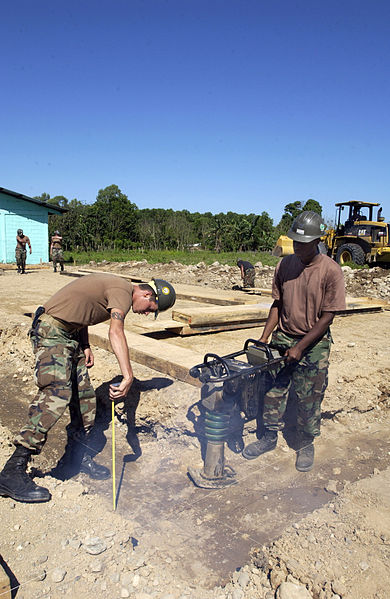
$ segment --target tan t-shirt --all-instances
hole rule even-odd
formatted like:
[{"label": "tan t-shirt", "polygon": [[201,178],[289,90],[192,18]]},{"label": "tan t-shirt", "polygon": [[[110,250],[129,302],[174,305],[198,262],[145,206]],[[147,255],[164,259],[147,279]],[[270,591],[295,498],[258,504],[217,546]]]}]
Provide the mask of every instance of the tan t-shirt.
[{"label": "tan t-shirt", "polygon": [[132,294],[133,288],[130,282],[118,276],[107,274],[93,274],[78,278],[55,293],[44,305],[46,313],[78,328],[100,323],[110,318],[110,309],[117,308],[123,311],[126,316],[132,305]]},{"label": "tan t-shirt", "polygon": [[297,256],[293,254],[282,259],[276,267],[272,288],[272,297],[276,300],[282,300],[282,306],[278,326],[283,331],[292,335],[305,335],[316,323],[323,312],[328,311],[332,312],[345,309],[345,286],[343,273],[339,265],[327,256],[319,254],[311,264],[305,266]]}]

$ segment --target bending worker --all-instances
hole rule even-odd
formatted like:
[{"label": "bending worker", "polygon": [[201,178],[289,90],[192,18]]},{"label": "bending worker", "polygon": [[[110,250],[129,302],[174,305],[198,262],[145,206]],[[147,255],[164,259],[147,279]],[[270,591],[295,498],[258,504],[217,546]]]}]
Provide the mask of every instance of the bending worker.
[{"label": "bending worker", "polygon": [[79,425],[70,436],[78,448],[80,460],[80,471],[96,479],[104,479],[110,476],[109,470],[93,461],[89,441],[95,418],[96,400],[87,369],[94,365],[94,357],[88,341],[88,327],[110,319],[109,339],[119,365],[123,378],[118,387],[110,385],[109,395],[112,401],[126,397],[133,382],[133,375],[126,338],[124,332],[124,319],[129,310],[139,314],[157,313],[172,307],[176,298],[174,289],[168,282],[155,278],[148,284],[133,285],[122,277],[108,274],[96,274],[78,278],[55,293],[43,307],[37,309],[30,334],[36,358],[35,375],[39,390],[29,409],[27,422],[13,442],[17,447],[0,474],[0,494],[24,502],[35,502],[48,501],[51,497],[48,490],[35,484],[26,472],[28,461],[32,454],[39,454],[44,446],[49,431],[69,406],[71,414],[79,414]]},{"label": "bending worker", "polygon": [[285,367],[281,368],[272,386],[265,395],[263,417],[264,432],[262,436],[243,449],[243,457],[253,459],[276,448],[278,433],[283,427],[283,420],[290,388],[293,382],[297,400],[297,449],[296,470],[307,472],[314,466],[314,438],[320,435],[321,405],[328,380],[329,353],[332,341],[329,328],[337,311],[345,309],[345,289],[343,273],[339,265],[329,257],[319,253],[318,244],[325,230],[325,225],[320,215],[312,211],[304,211],[294,221],[288,234],[293,240],[294,254],[284,257],[276,267],[272,289],[273,302],[260,341],[267,343],[272,333],[271,346],[287,357]]},{"label": "bending worker", "polygon": [[32,254],[32,249],[30,240],[28,236],[24,235],[22,228],[17,230],[16,242],[15,255],[17,266],[17,270],[18,274],[25,274],[26,256],[27,255],[26,246],[27,244],[29,247],[29,253]]},{"label": "bending worker", "polygon": [[255,269],[253,265],[248,261],[242,260],[241,259],[237,261],[237,265],[240,269],[241,277],[243,281],[243,287],[245,288],[252,287],[253,289],[255,282]]}]

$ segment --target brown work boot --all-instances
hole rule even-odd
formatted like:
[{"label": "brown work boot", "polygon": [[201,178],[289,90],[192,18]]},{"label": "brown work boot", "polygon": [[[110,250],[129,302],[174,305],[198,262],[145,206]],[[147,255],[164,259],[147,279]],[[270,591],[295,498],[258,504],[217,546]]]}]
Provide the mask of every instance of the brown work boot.
[{"label": "brown work boot", "polygon": [[4,466],[3,470],[0,474],[0,495],[10,497],[15,500],[23,502],[44,502],[51,500],[51,495],[48,489],[36,485],[26,472],[28,462],[31,456],[32,451],[18,444],[15,451]]},{"label": "brown work boot", "polygon": [[272,430],[266,429],[263,436],[258,440],[252,443],[245,447],[242,453],[243,457],[247,459],[254,459],[267,452],[274,450],[277,444],[277,440],[278,432]]},{"label": "brown work boot", "polygon": [[296,462],[295,466],[298,471],[302,472],[306,472],[310,471],[313,467],[314,461],[314,446],[312,442],[297,451]]}]

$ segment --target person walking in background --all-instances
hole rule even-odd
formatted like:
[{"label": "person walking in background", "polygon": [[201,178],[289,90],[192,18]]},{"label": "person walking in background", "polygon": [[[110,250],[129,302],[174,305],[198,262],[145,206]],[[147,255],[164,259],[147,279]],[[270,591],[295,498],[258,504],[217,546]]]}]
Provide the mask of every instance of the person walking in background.
[{"label": "person walking in background", "polygon": [[321,405],[328,382],[329,355],[332,340],[329,328],[337,311],[345,310],[345,286],[343,272],[335,261],[319,252],[318,245],[325,230],[325,224],[320,215],[313,211],[304,211],[293,222],[288,235],[293,240],[294,254],[284,257],[276,267],[272,288],[273,302],[260,341],[267,344],[272,333],[270,346],[286,357],[286,365],[280,369],[271,387],[265,394],[262,423],[263,429],[261,437],[244,448],[243,457],[253,459],[276,448],[278,431],[282,429],[289,391],[293,383],[297,401],[297,445],[296,470],[304,472],[311,470],[314,462],[314,438],[320,435]]},{"label": "person walking in background", "polygon": [[25,274],[26,256],[27,252],[26,249],[26,245],[30,246],[29,247],[29,252],[31,255],[32,251],[30,240],[28,236],[24,235],[22,229],[18,229],[16,239],[17,244],[15,250],[15,254],[17,269],[18,274]]},{"label": "person walking in background", "polygon": [[241,275],[243,282],[243,288],[253,288],[255,285],[255,269],[253,265],[248,261],[240,260],[237,261],[237,265],[240,269]]},{"label": "person walking in background", "polygon": [[58,230],[54,232],[54,233],[51,239],[50,251],[50,255],[52,259],[54,272],[57,272],[57,263],[59,263],[61,272],[64,270],[64,262],[62,246],[63,239]]}]

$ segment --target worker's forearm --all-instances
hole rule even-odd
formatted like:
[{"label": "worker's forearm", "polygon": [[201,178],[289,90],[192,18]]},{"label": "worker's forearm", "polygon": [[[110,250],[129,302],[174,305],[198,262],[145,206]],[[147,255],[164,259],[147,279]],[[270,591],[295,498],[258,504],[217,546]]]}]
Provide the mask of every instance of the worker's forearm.
[{"label": "worker's forearm", "polygon": [[279,304],[276,302],[274,302],[270,309],[268,317],[261,336],[260,341],[267,343],[273,331],[277,325],[279,320]]},{"label": "worker's forearm", "polygon": [[129,380],[133,378],[133,374],[129,356],[129,352],[126,339],[123,333],[110,331],[109,337],[112,348],[117,359],[120,367],[120,369],[124,378]]},{"label": "worker's forearm", "polygon": [[84,349],[88,347],[89,347],[89,340],[88,327],[85,327],[81,329],[79,334],[80,344],[83,350]]},{"label": "worker's forearm", "polygon": [[317,322],[307,334],[297,343],[297,347],[302,351],[306,350],[309,346],[313,344],[325,334],[332,322],[334,317],[334,312],[324,312],[321,316]]}]

